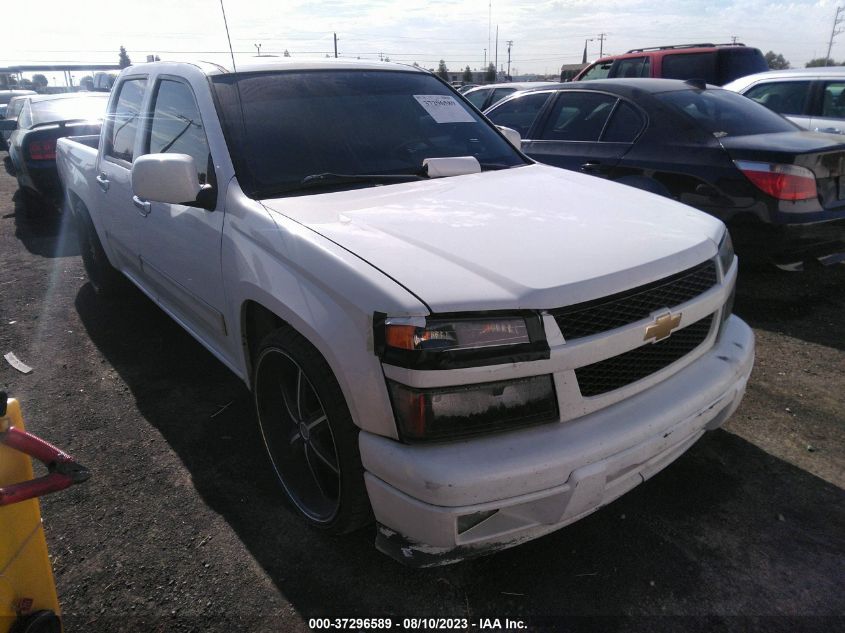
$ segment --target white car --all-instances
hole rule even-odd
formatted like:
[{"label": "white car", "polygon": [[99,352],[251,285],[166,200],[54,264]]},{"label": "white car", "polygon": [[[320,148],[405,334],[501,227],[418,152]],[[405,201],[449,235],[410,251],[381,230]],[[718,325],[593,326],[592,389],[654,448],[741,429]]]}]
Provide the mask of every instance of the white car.
[{"label": "white car", "polygon": [[841,134],[845,133],[845,67],[818,67],[772,71],[745,76],[725,85],[724,88],[747,96],[777,112],[802,127],[814,131]]},{"label": "white car", "polygon": [[548,82],[536,81],[534,82],[513,82],[490,84],[475,87],[463,93],[466,99],[481,111],[485,110],[502,99],[518,91],[558,85],[558,82]]},{"label": "white car", "polygon": [[59,139],[58,159],[69,207],[78,220],[82,255],[92,285],[101,292],[115,291],[125,275],[251,387],[269,460],[291,505],[309,524],[337,534],[377,521],[376,547],[410,565],[432,565],[511,546],[560,528],[601,507],[662,469],[733,413],[742,397],[753,362],[754,338],[748,326],[730,313],[738,265],[722,222],[676,202],[634,189],[534,163],[516,150],[494,126],[428,72],[396,64],[300,59],[241,67],[234,73],[212,64],[154,63],[125,68],[115,84],[101,138]]}]

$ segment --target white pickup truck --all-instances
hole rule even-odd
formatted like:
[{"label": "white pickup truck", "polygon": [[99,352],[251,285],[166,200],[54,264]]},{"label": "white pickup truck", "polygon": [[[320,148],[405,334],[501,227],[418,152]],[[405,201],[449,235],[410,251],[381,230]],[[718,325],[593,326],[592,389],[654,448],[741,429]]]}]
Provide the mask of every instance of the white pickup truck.
[{"label": "white pickup truck", "polygon": [[376,520],[376,547],[410,565],[436,565],[518,544],[565,526],[615,499],[672,462],[708,430],[720,426],[739,404],[753,363],[754,339],[748,326],[730,313],[738,264],[722,222],[673,201],[603,180],[534,163],[446,84],[428,72],[392,63],[290,60],[228,70],[206,63],[152,63],[125,68],[114,87],[102,136],[59,139],[58,162],[69,208],[76,217],[87,275],[98,293],[115,292],[125,275],[252,389],[260,428],[273,469],[292,508],[312,525],[339,534]]}]

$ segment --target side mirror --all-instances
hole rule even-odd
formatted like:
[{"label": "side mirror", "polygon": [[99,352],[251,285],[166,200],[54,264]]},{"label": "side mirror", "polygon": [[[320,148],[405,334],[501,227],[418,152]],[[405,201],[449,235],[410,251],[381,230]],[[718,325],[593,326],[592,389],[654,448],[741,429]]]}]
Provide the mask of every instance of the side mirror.
[{"label": "side mirror", "polygon": [[17,127],[17,119],[0,119],[0,131],[14,131]]},{"label": "side mirror", "polygon": [[503,126],[496,126],[500,131],[506,138],[516,149],[521,150],[521,135],[515,130],[511,128]]},{"label": "side mirror", "polygon": [[132,166],[131,175],[132,188],[135,195],[144,200],[201,207],[213,211],[213,206],[209,204],[209,196],[205,193],[211,187],[200,185],[194,160],[189,154],[147,154],[136,159]]}]

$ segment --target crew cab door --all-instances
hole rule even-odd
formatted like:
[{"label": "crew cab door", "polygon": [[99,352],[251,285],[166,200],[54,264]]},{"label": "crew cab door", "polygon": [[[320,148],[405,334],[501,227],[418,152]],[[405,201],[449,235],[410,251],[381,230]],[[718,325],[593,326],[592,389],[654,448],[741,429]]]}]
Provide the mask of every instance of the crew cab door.
[{"label": "crew cab door", "polygon": [[147,76],[128,76],[115,87],[115,94],[110,102],[97,167],[96,180],[102,195],[99,216],[104,222],[108,241],[118,260],[116,264],[140,285],[141,279],[139,237],[142,233],[145,210],[134,203],[131,182],[131,168],[135,155],[136,140],[141,124],[143,103],[146,92]]},{"label": "crew cab door", "polygon": [[[217,347],[226,339],[228,325],[223,317],[224,299],[221,264],[221,245],[223,221],[222,200],[217,196],[217,207],[210,210],[194,206],[139,200],[147,209],[140,244],[140,258],[144,280],[163,307],[201,338]],[[141,154],[170,153],[187,154],[194,158],[200,184],[209,184],[216,193],[217,183],[204,124],[191,86],[182,79],[165,75],[157,78],[152,90],[148,119],[140,146]]]}]

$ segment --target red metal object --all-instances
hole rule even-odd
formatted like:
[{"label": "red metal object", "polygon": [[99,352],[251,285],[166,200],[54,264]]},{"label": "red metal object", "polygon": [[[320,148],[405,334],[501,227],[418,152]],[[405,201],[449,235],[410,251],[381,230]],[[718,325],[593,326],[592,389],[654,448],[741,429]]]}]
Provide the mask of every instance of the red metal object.
[{"label": "red metal object", "polygon": [[75,462],[72,457],[56,447],[36,436],[11,426],[6,432],[0,433],[0,443],[19,451],[41,461],[50,470],[47,475],[28,481],[0,487],[0,507],[65,489],[76,483],[81,483],[90,477],[89,470]]}]

